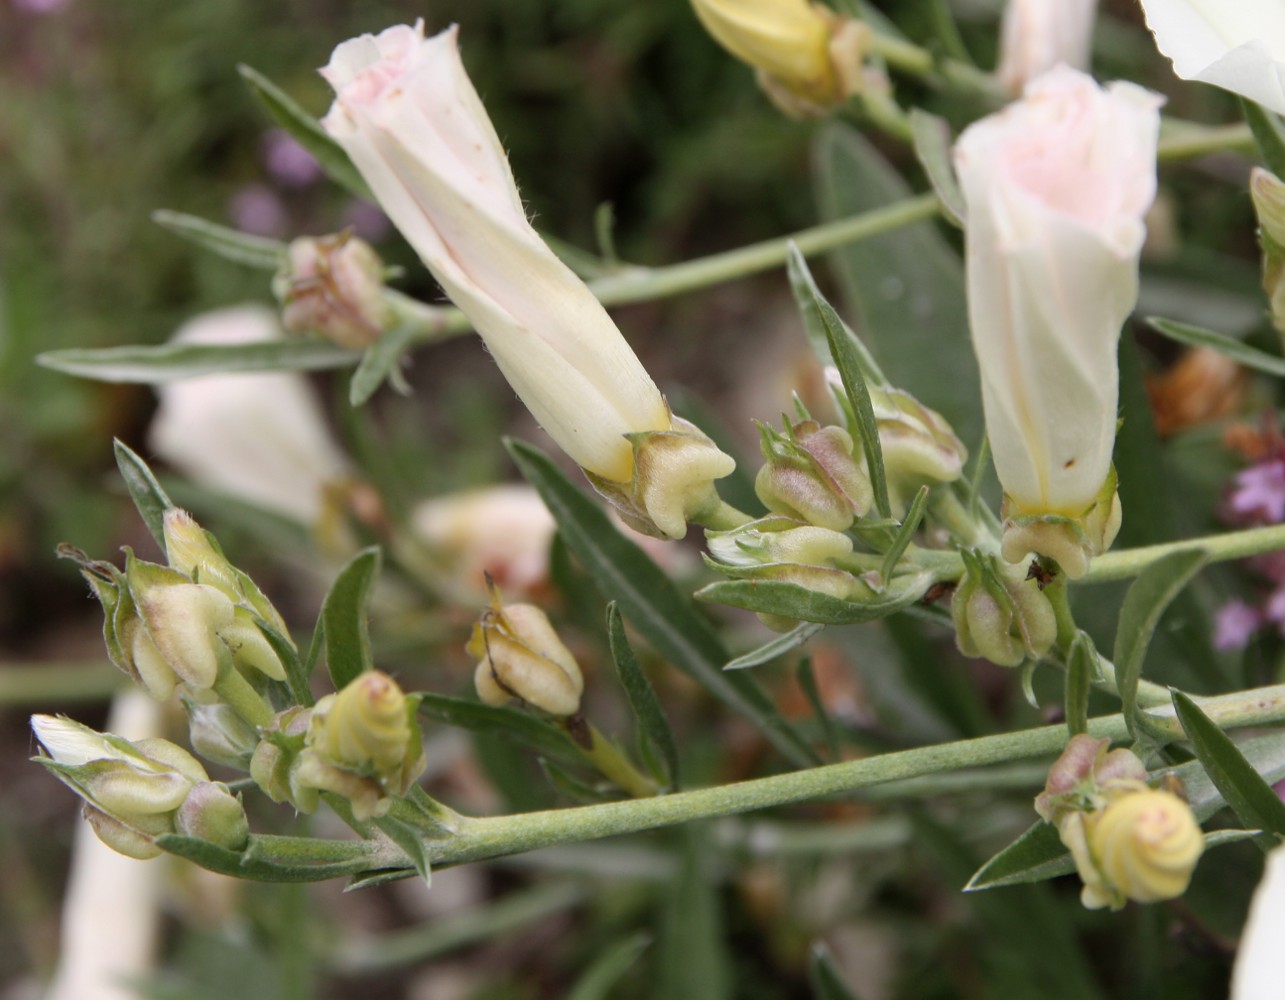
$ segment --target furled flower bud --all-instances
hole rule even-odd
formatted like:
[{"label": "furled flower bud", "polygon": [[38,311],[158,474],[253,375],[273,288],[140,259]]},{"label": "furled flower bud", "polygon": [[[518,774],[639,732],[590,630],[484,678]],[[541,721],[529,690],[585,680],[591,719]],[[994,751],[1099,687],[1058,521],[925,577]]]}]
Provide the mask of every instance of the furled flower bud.
[{"label": "furled flower bud", "polygon": [[357,819],[367,819],[387,813],[393,797],[404,795],[427,764],[416,719],[418,699],[406,697],[394,680],[383,672],[365,671],[339,692],[322,698],[313,709],[305,739],[305,747],[291,781],[297,785],[332,792],[349,800]]},{"label": "furled flower bud", "polygon": [[578,663],[558,636],[545,613],[538,607],[526,604],[503,605],[498,590],[493,588],[491,605],[474,627],[466,649],[478,662],[474,679],[479,698],[488,704],[501,706],[513,697],[554,716],[567,717],[578,714],[584,682]]},{"label": "furled flower bud", "polygon": [[868,512],[874,499],[870,479],[854,457],[854,442],[848,432],[837,426],[822,426],[813,419],[787,426],[785,434],[760,424],[761,446],[766,462],[756,477],[755,488],[758,497],[770,510],[827,529],[843,531]]},{"label": "furled flower bud", "polygon": [[1250,176],[1250,193],[1258,223],[1263,260],[1262,271],[1262,285],[1269,298],[1272,321],[1277,331],[1285,334],[1285,182],[1269,171],[1255,166]]},{"label": "furled flower bud", "polygon": [[[1015,562],[1032,550],[1056,559],[1070,577],[1087,571],[1088,559],[1112,540],[1113,502],[1102,503],[1116,431],[1118,394],[1117,345],[1122,324],[1137,300],[1138,259],[1145,235],[1143,218],[1155,195],[1159,97],[1133,85],[1118,82],[1103,90],[1087,75],[1062,66],[1032,82],[1019,102],[966,128],[956,145],[955,162],[966,201],[966,253],[970,328],[981,373],[986,426],[1010,521],[1019,537],[1005,538],[1004,557]],[[1033,520],[1048,517],[1068,522],[1069,531],[1028,530]],[[1101,521],[1075,537],[1074,523]]]},{"label": "furled flower bud", "polygon": [[1040,590],[1037,581],[1025,578],[1025,569],[1002,564],[993,559],[964,552],[965,572],[952,598],[951,613],[956,630],[957,647],[965,656],[985,658],[1000,666],[1018,666],[1026,657],[1039,658],[1049,651],[1057,635],[1056,617],[1049,599]]},{"label": "furled flower bud", "polygon": [[1242,95],[1279,114],[1285,114],[1285,8],[1276,0],[1239,0],[1227,3],[1210,3],[1199,0],[1142,0],[1143,14],[1161,52],[1172,60],[1175,74],[1184,79],[1201,81]]},{"label": "furled flower bud", "polygon": [[676,430],[662,395],[594,294],[543,242],[528,221],[503,148],[459,57],[456,28],[425,40],[422,22],[356,38],[338,46],[323,74],[336,91],[336,100],[322,124],[350,156],[384,209],[450,297],[475,326],[511,386],[555,442],[588,473],[627,495],[637,493],[648,518],[666,535],[680,538],[685,529],[681,519],[695,497],[702,500],[710,480],[729,474],[735,464],[710,444],[659,447],[644,489],[634,490],[636,434]]},{"label": "furled flower bud", "polygon": [[1001,23],[1000,57],[996,75],[1000,83],[1012,94],[1020,94],[1026,84],[1062,63],[1076,70],[1088,70],[1090,61],[1092,36],[1098,0],[1007,0]]},{"label": "furled flower bud", "polygon": [[861,89],[868,30],[865,26],[838,15],[823,6],[803,0],[692,0],[695,12],[708,33],[730,53],[757,70],[764,90],[786,111],[797,116],[823,113]]},{"label": "furled flower bud", "polygon": [[1186,891],[1196,864],[1205,847],[1201,830],[1187,802],[1167,791],[1147,789],[1118,796],[1099,812],[1082,814],[1087,842],[1087,866],[1083,853],[1072,852],[1085,885],[1081,900],[1087,908],[1120,908],[1126,899],[1147,903],[1176,898]]},{"label": "furled flower bud", "polygon": [[1063,817],[1071,812],[1096,810],[1104,807],[1113,795],[1144,789],[1148,773],[1141,759],[1126,747],[1108,751],[1110,740],[1093,738],[1085,733],[1072,737],[1063,752],[1050,769],[1045,788],[1035,799],[1035,810],[1047,822],[1058,825]]},{"label": "furled flower bud", "polygon": [[289,802],[301,812],[312,813],[317,807],[319,800],[317,788],[300,785],[295,779],[313,711],[296,705],[275,715],[270,726],[263,728],[262,738],[254,750],[249,768],[251,777],[263,792],[276,802]]},{"label": "furled flower bud", "polygon": [[87,802],[86,817],[105,843],[133,857],[154,856],[153,837],[175,831],[175,816],[195,787],[210,780],[201,764],[186,751],[162,739],[145,739],[133,743],[106,733],[99,733],[67,718],[36,714],[31,721],[33,731],[48,755],[36,758]]},{"label": "furled flower bud", "polygon": [[218,637],[218,631],[232,625],[235,607],[225,593],[212,586],[191,583],[186,576],[168,568],[138,560],[130,552],[125,574],[131,596],[145,627],[145,633],[134,631],[132,650],[136,666],[144,676],[164,677],[166,668],[195,692],[214,686],[219,671],[220,657],[227,652]]},{"label": "furled flower bud", "polygon": [[259,743],[258,729],[244,720],[231,706],[221,702],[202,704],[191,698],[184,698],[183,703],[189,719],[189,740],[195,752],[207,760],[241,770],[248,770],[252,756]]},{"label": "furled flower bud", "polygon": [[290,242],[285,263],[273,282],[273,290],[282,306],[282,322],[286,330],[295,333],[314,332],[350,349],[362,350],[373,344],[394,321],[393,310],[385,297],[383,262],[367,242],[346,231],[320,238],[302,237]]},{"label": "furled flower bud", "polygon": [[903,511],[921,486],[953,482],[961,476],[968,452],[947,421],[937,412],[921,404],[910,393],[894,388],[871,387],[870,394],[878,431],[891,502],[896,511]]},{"label": "furled flower bud", "polygon": [[178,810],[175,817],[176,831],[184,835],[209,841],[227,849],[238,851],[245,847],[249,834],[248,820],[239,797],[232,794],[225,784],[214,782],[205,782],[195,785]]}]

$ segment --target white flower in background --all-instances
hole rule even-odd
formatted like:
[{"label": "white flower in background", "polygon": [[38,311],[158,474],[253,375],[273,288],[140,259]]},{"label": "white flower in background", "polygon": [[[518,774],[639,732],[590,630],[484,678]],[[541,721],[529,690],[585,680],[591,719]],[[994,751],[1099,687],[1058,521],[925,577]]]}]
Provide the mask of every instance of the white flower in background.
[{"label": "white flower in background", "polygon": [[1141,0],[1145,18],[1161,52],[1172,60],[1175,73],[1183,79],[1200,81],[1237,93],[1281,114],[1285,114],[1285,4],[1278,0]]},{"label": "white flower in background", "polygon": [[428,545],[436,556],[443,558],[452,576],[461,583],[482,593],[485,589],[484,574],[489,574],[503,591],[527,595],[547,579],[550,546],[556,526],[552,516],[533,488],[524,485],[506,484],[487,488],[459,492],[430,499],[418,505],[412,515],[413,534]]},{"label": "white flower in background", "polygon": [[[199,485],[273,511],[308,525],[315,525],[323,514],[325,489],[350,477],[350,466],[327,427],[320,406],[303,376],[293,373],[265,372],[207,376],[158,384],[159,405],[148,436],[149,448]],[[226,345],[276,340],[282,337],[276,313],[262,306],[244,306],[208,312],[189,321],[173,336],[171,343]]]},{"label": "white flower in background", "polygon": [[[480,333],[509,383],[553,440],[589,474],[610,484],[634,484],[636,454],[646,445],[630,435],[674,431],[676,426],[657,387],[593,293],[555,256],[529,224],[503,148],[460,59],[454,27],[425,40],[422,22],[348,40],[337,48],[323,74],[337,92],[335,102],[322,124],[346,151],[386,211],[450,297]],[[712,480],[732,472],[734,462],[685,427],[682,436],[693,438],[681,460],[670,447],[649,477],[662,483],[645,494],[648,518],[665,535],[682,536],[686,516],[708,504]],[[693,468],[701,472],[703,492],[693,480]]]},{"label": "white flower in background", "polygon": [[1231,1000],[1280,1000],[1282,983],[1285,979],[1285,951],[1280,946],[1285,937],[1285,848],[1277,848],[1268,855],[1264,875],[1253,897],[1248,916],[1241,938],[1232,977]]},{"label": "white flower in background", "polygon": [[[1145,235],[1143,218],[1155,195],[1159,97],[1134,85],[1120,82],[1103,89],[1083,73],[1061,66],[1032,83],[1021,100],[965,129],[956,146],[955,163],[967,203],[966,250],[970,326],[981,372],[985,421],[1013,530],[1006,538],[1004,556],[1015,563],[1029,550],[1056,558],[1072,577],[1086,571],[1088,556],[1110,544],[1119,520],[1114,496],[1100,497],[1110,476],[1118,403],[1117,345],[1122,324],[1137,302],[1138,259]],[[1064,520],[1075,544],[1053,538],[1062,528],[1043,533],[1023,526],[1031,517]],[[1099,520],[1095,539],[1070,524]]]},{"label": "white flower in background", "polygon": [[1076,69],[1089,69],[1092,38],[1098,0],[1008,0],[1001,21],[1000,54],[996,75],[1002,85],[1013,94],[1019,94],[1027,83],[1062,63]]}]

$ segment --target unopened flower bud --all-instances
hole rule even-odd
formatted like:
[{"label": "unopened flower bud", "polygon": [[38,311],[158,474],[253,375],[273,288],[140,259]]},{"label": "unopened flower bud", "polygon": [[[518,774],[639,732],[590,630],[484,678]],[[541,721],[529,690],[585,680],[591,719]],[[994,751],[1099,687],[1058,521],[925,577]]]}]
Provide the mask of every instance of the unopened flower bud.
[{"label": "unopened flower bud", "polygon": [[82,807],[82,818],[87,822],[94,833],[103,844],[120,854],[136,860],[148,860],[160,856],[163,852],[154,844],[154,838],[141,833],[135,830],[86,801]]},{"label": "unopened flower bud", "polygon": [[190,698],[183,699],[189,719],[189,739],[194,750],[202,757],[210,761],[241,770],[248,770],[252,756],[260,741],[257,729],[241,717],[231,706],[221,702],[202,704]]},{"label": "unopened flower bud", "polygon": [[1000,666],[1018,666],[1027,656],[1037,658],[1047,653],[1056,638],[1057,630],[1056,618],[1050,601],[1041,591],[1036,581],[1025,578],[1024,569],[1002,565],[991,559],[970,556],[965,557],[966,571],[953,596],[951,608],[958,648],[965,656],[985,658]]},{"label": "unopened flower bud", "polygon": [[287,330],[296,333],[314,332],[350,349],[361,350],[370,346],[394,322],[393,311],[384,295],[384,266],[377,253],[364,241],[348,232],[318,238],[302,237],[289,244],[286,262],[274,280],[273,288],[282,306],[282,323]]},{"label": "unopened flower bud", "polygon": [[175,816],[175,826],[178,833],[208,841],[230,850],[238,851],[245,847],[249,834],[248,820],[239,797],[232,794],[225,784],[214,782],[205,782],[196,785],[186,797]]},{"label": "unopened flower bud", "polygon": [[1084,884],[1082,901],[1087,908],[1120,908],[1126,899],[1146,903],[1176,898],[1186,891],[1196,864],[1204,849],[1203,835],[1188,803],[1168,791],[1148,789],[1118,796],[1099,812],[1082,814],[1088,848],[1089,865],[1085,866],[1083,855],[1074,855]]},{"label": "unopened flower bud", "polygon": [[254,750],[249,769],[251,777],[263,792],[276,802],[289,802],[302,813],[314,812],[319,802],[317,788],[300,785],[295,778],[313,710],[296,705],[277,714],[269,727],[265,727],[260,741]]},{"label": "unopened flower bud", "polygon": [[1256,166],[1251,173],[1250,192],[1259,225],[1259,234],[1263,257],[1262,285],[1269,298],[1273,324],[1279,332],[1285,333],[1285,182],[1269,171]]},{"label": "unopened flower bud", "polygon": [[[191,583],[187,577],[175,570],[138,560],[130,553],[125,573],[131,596],[145,627],[153,647],[135,640],[134,651],[136,663],[140,656],[149,660],[153,648],[163,662],[184,682],[194,690],[204,690],[213,686],[218,673],[221,644],[216,632],[232,623],[234,612],[232,601],[222,592],[213,586]],[[149,668],[159,672],[160,663],[151,663]]]},{"label": "unopened flower bud", "polygon": [[512,698],[517,698],[551,715],[561,717],[573,716],[579,711],[583,680],[577,661],[558,636],[547,616],[539,607],[527,604],[504,605],[497,590],[492,589],[492,605],[474,627],[466,651],[479,660],[474,677],[478,696],[487,704],[502,705]]},{"label": "unopened flower bud", "polygon": [[1141,759],[1126,747],[1108,751],[1109,740],[1094,738],[1086,734],[1077,734],[1071,738],[1063,752],[1051,767],[1044,790],[1035,798],[1035,810],[1045,821],[1057,825],[1066,814],[1077,811],[1093,811],[1104,807],[1113,796],[1143,789],[1147,778],[1147,771]]},{"label": "unopened flower bud", "polygon": [[896,510],[903,510],[921,486],[953,482],[961,476],[968,452],[947,421],[937,412],[923,405],[910,394],[900,389],[875,387],[870,390],[891,502]]},{"label": "unopened flower bud", "polygon": [[653,537],[677,539],[685,536],[688,522],[715,508],[720,501],[712,483],[734,472],[735,461],[723,452],[696,426],[680,418],[671,416],[671,429],[629,433],[625,435],[633,449],[633,479],[625,484],[603,478],[586,468],[585,474],[595,488],[616,510],[629,527]]},{"label": "unopened flower bud", "polygon": [[1088,570],[1091,557],[1106,552],[1113,542],[1121,524],[1122,510],[1118,494],[1116,473],[1113,466],[1106,480],[1090,505],[1073,516],[1050,514],[1025,514],[1006,493],[1002,502],[1003,536],[1001,551],[1005,560],[1011,563],[1023,563],[1033,552],[1053,559],[1069,579],[1080,579]]},{"label": "unopened flower bud", "polygon": [[761,446],[766,462],[756,477],[755,488],[760,500],[771,510],[823,528],[843,531],[871,508],[873,493],[869,478],[854,457],[854,443],[848,432],[837,426],[820,426],[816,421],[805,420],[787,428],[784,434],[761,425]]}]

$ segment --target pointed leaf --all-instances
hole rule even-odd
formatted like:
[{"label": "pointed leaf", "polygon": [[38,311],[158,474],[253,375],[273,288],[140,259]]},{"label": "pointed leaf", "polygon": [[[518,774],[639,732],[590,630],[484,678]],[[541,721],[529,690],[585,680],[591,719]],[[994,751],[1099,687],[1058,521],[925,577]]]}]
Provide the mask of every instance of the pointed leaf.
[{"label": "pointed leaf", "polygon": [[1149,317],[1147,321],[1150,326],[1171,339],[1188,345],[1209,347],[1242,365],[1278,377],[1285,378],[1285,359],[1250,346],[1237,339],[1199,327],[1161,318]]},{"label": "pointed leaf", "polygon": [[386,331],[367,349],[351,379],[349,393],[350,404],[355,407],[363,405],[377,391],[384,381],[397,375],[399,363],[406,352],[417,340],[422,339],[423,330],[420,326],[407,323]]},{"label": "pointed leaf", "polygon": [[143,521],[163,552],[166,551],[163,526],[165,511],[174,508],[173,503],[154,475],[145,461],[119,439],[114,439],[113,444],[118,469],[130,495]]},{"label": "pointed leaf", "polygon": [[263,619],[256,617],[255,623],[276,654],[281,660],[286,672],[286,683],[295,702],[306,707],[311,707],[315,703],[310,688],[311,668],[315,660],[305,666],[294,643]]},{"label": "pointed leaf", "polygon": [[1285,178],[1285,126],[1280,117],[1264,108],[1256,102],[1242,98],[1242,110],[1261,154],[1268,167],[1277,177]]},{"label": "pointed leaf", "polygon": [[490,706],[480,702],[430,693],[420,693],[419,712],[426,717],[485,736],[496,736],[531,747],[540,754],[574,762],[583,762],[582,754],[559,729],[524,712],[504,706]]},{"label": "pointed leaf", "polygon": [[1142,571],[1126,593],[1119,616],[1113,656],[1117,687],[1122,703],[1122,711],[1131,734],[1136,736],[1137,691],[1147,648],[1161,616],[1170,603],[1208,560],[1208,552],[1194,548],[1175,552],[1165,556]]},{"label": "pointed leaf", "polygon": [[100,381],[149,384],[213,374],[262,371],[312,371],[350,367],[359,360],[359,354],[325,341],[297,338],[286,340],[224,345],[174,343],[154,346],[139,345],[94,349],[70,349],[50,351],[37,355],[35,361],[44,368]]},{"label": "pointed leaf", "polygon": [[1065,699],[1065,708],[1068,730],[1071,736],[1087,732],[1088,721],[1088,706],[1091,681],[1097,674],[1099,657],[1091,638],[1085,632],[1079,631],[1073,641],[1067,655]]},{"label": "pointed leaf", "polygon": [[[816,284],[806,260],[801,253],[790,253],[787,258],[787,270],[794,297],[804,322],[805,329],[814,352],[821,364],[830,365],[834,363],[825,326],[820,315],[818,302],[826,300]],[[844,335],[852,344],[867,380],[881,386],[888,384],[876,361],[858,336],[843,322]]]},{"label": "pointed leaf", "polygon": [[[243,852],[233,851],[198,838],[169,834],[156,839],[156,845],[166,852],[183,857],[208,870],[240,878],[269,882],[313,882],[361,872],[386,865],[388,860],[378,855],[375,845],[363,852],[361,843],[251,836],[249,844]],[[273,841],[291,841],[293,856],[288,859],[274,856]]]},{"label": "pointed leaf", "polygon": [[639,547],[617,530],[603,510],[574,486],[549,458],[530,444],[508,439],[505,444],[524,477],[538,490],[553,515],[566,544],[595,579],[603,593],[616,602],[633,625],[663,657],[701,683],[713,695],[755,723],[773,745],[797,767],[818,763],[814,752],[781,715],[761,688],[746,673],[723,673],[722,666],[729,658],[716,633],[672,582]]},{"label": "pointed leaf", "polygon": [[280,241],[245,233],[190,214],[166,210],[156,210],[151,215],[152,221],[173,233],[223,258],[242,265],[272,272],[278,271],[285,259],[288,247]]},{"label": "pointed leaf", "polygon": [[727,605],[759,613],[772,614],[801,621],[830,625],[851,624],[878,620],[914,604],[921,598],[931,584],[931,575],[923,574],[922,585],[908,586],[874,600],[860,603],[809,590],[795,584],[776,580],[735,580],[716,582],[705,586],[693,595],[700,600]]},{"label": "pointed leaf", "polygon": [[930,491],[928,485],[920,487],[886,553],[880,572],[883,581],[891,580],[902,555],[918,530],[925,512]]},{"label": "pointed leaf", "polygon": [[427,887],[431,888],[431,867],[429,857],[424,839],[410,824],[392,816],[384,816],[374,820],[374,825],[406,854],[415,870]]},{"label": "pointed leaf", "polygon": [[767,663],[801,646],[824,629],[824,625],[806,621],[790,631],[777,636],[760,646],[730,661],[724,666],[723,670],[734,670],[752,667]]},{"label": "pointed leaf", "polygon": [[323,603],[321,618],[324,628],[324,640],[327,666],[335,690],[341,690],[362,673],[373,668],[373,656],[368,630],[366,606],[370,591],[381,565],[381,551],[376,545],[361,551],[340,571]]},{"label": "pointed leaf", "polygon": [[912,138],[915,154],[941,204],[944,217],[954,225],[963,228],[966,211],[965,201],[951,164],[951,138],[949,124],[943,119],[917,108],[912,108],[909,117]]},{"label": "pointed leaf", "polygon": [[238,71],[262,104],[270,117],[315,157],[327,176],[357,197],[367,200],[374,200],[366,183],[344,151],[321,126],[317,120],[305,111],[288,95],[255,69],[243,64],[238,66]]},{"label": "pointed leaf", "polygon": [[1265,831],[1256,841],[1266,851],[1279,844],[1285,835],[1285,804],[1232,740],[1204,714],[1194,701],[1182,692],[1174,691],[1173,696],[1174,706],[1185,733],[1205,771],[1223,797],[1246,827]]},{"label": "pointed leaf", "polygon": [[642,671],[628,642],[617,604],[613,601],[607,608],[607,624],[610,649],[619,676],[643,739],[654,749],[664,763],[665,780],[669,788],[675,790],[679,787],[679,767],[677,746],[663,709],[650,682]]}]

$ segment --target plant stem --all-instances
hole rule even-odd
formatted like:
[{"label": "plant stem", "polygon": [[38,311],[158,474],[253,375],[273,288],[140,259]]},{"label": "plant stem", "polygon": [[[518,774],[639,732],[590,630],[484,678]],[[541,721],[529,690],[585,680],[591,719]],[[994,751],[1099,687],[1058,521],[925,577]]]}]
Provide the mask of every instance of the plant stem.
[{"label": "plant stem", "polygon": [[1208,553],[1211,562],[1231,560],[1278,550],[1285,549],[1285,525],[1273,525],[1186,540],[1107,553],[1093,559],[1087,574],[1080,582],[1091,583],[1114,581],[1136,576],[1153,563],[1167,555],[1178,551],[1200,549]]},{"label": "plant stem", "polygon": [[[533,850],[544,847],[637,832],[659,827],[823,798],[890,782],[1002,762],[1010,762],[1054,754],[1064,747],[1068,735],[1061,724],[1020,732],[995,735],[903,751],[717,787],[584,807],[466,820],[457,836],[425,844],[433,865],[443,866]],[[1204,712],[1222,728],[1262,724],[1285,719],[1285,685],[1198,700]],[[1127,739],[1129,734],[1122,715],[1090,719],[1088,733],[1098,738]],[[1146,714],[1153,730],[1177,740],[1183,734],[1171,705]]]},{"label": "plant stem", "polygon": [[[571,740],[580,750],[585,759],[604,776],[635,798],[655,796],[659,790],[654,782],[637,770],[613,742],[608,739],[591,723],[583,723],[587,728],[576,733],[568,724],[571,720],[565,719],[561,721]],[[587,744],[581,741],[587,733]]]},{"label": "plant stem", "polygon": [[692,522],[710,530],[721,531],[734,529],[750,522],[752,517],[729,504],[720,497],[716,505],[701,512],[691,518]]},{"label": "plant stem", "polygon": [[256,727],[266,727],[271,723],[274,713],[268,704],[229,661],[220,667],[213,689],[220,699],[231,707],[247,722]]},{"label": "plant stem", "polygon": [[1243,122],[1217,126],[1208,126],[1166,118],[1157,150],[1158,159],[1162,161],[1179,161],[1221,151],[1253,152],[1255,148],[1254,138],[1248,125]]}]

